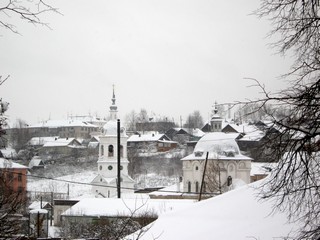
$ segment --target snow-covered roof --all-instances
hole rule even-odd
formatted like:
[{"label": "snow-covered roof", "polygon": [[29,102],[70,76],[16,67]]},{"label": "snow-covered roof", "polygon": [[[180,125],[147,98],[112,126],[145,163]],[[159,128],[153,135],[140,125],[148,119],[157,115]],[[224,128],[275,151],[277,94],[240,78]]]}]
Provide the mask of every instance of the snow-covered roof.
[{"label": "snow-covered roof", "polygon": [[139,135],[133,135],[128,138],[128,142],[149,142],[163,140],[165,139],[161,139],[165,137],[165,134],[141,134]]},{"label": "snow-covered roof", "polygon": [[248,124],[238,124],[230,123],[223,127],[227,127],[228,125],[238,132],[239,133],[243,133],[245,134],[253,132],[259,129],[256,126]]},{"label": "snow-covered roof", "polygon": [[7,148],[3,149],[0,149],[1,153],[2,153],[3,157],[8,158],[12,158],[16,156],[17,156],[17,155],[16,151],[12,148]]},{"label": "snow-covered roof", "polygon": [[43,166],[43,164],[42,160],[39,156],[35,156],[30,160],[29,164],[29,168],[31,168],[35,166]]},{"label": "snow-covered roof", "polygon": [[89,142],[88,147],[89,148],[96,148],[99,144],[99,142]]},{"label": "snow-covered roof", "polygon": [[[273,204],[271,200],[259,201],[257,195],[263,180],[239,188],[209,199],[198,202],[182,210],[173,211],[162,215],[154,222],[146,227],[146,231],[139,239],[142,240],[156,239],[161,240],[174,240],[179,239],[190,240],[199,239],[203,240],[222,239],[232,240],[247,239],[258,239],[262,240],[277,239],[281,239],[295,231],[298,227],[298,223],[289,222],[285,212],[273,212]],[[138,236],[133,234],[124,239],[131,240],[138,239]]]},{"label": "snow-covered roof", "polygon": [[13,161],[2,158],[0,158],[0,168],[13,168],[26,169],[29,168],[25,166],[14,162]]},{"label": "snow-covered roof", "polygon": [[31,138],[28,142],[28,145],[35,146],[43,145],[47,143],[47,142],[51,142],[56,141],[54,140],[60,137],[58,136],[55,136],[51,137],[35,137]]},{"label": "snow-covered roof", "polygon": [[76,120],[50,120],[43,122],[28,126],[30,127],[28,128],[39,128],[46,127],[50,128],[67,127],[94,127],[96,128],[97,126],[84,121]]},{"label": "snow-covered roof", "polygon": [[265,133],[254,126],[251,126],[251,128],[247,128],[245,131],[245,135],[239,140],[243,141],[258,141],[262,139],[265,135]]},{"label": "snow-covered roof", "polygon": [[31,210],[36,209],[42,209],[45,205],[49,204],[49,202],[43,201],[35,201],[31,203],[28,208]]},{"label": "snow-covered roof", "polygon": [[[78,141],[74,138],[60,138],[53,141],[50,141],[45,144],[44,143],[44,147],[55,147],[66,146],[70,145],[73,141]],[[78,144],[80,145],[79,141]]]},{"label": "snow-covered roof", "polygon": [[209,159],[234,160],[250,160],[252,159],[241,154],[238,146],[235,140],[238,136],[238,133],[211,132],[204,135],[198,142],[195,147],[194,152],[181,160],[205,160],[207,151],[209,153],[208,157]]},{"label": "snow-covered roof", "polygon": [[273,163],[255,162],[251,162],[251,169],[250,174],[251,176],[258,175],[262,175],[269,174],[274,167],[275,167],[277,163]]},{"label": "snow-covered roof", "polygon": [[105,216],[132,216],[133,213],[135,218],[136,217],[142,214],[147,213],[154,213],[158,215],[174,210],[183,209],[195,203],[193,200],[178,200],[156,199],[134,198],[127,199],[121,198],[86,198],[88,199],[83,199],[62,214],[62,216],[90,216],[94,217]]},{"label": "snow-covered roof", "polygon": [[205,134],[201,129],[197,128],[190,129],[188,128],[172,128],[177,132],[178,132],[182,130],[183,132],[184,130],[184,132],[196,137],[201,137]]}]

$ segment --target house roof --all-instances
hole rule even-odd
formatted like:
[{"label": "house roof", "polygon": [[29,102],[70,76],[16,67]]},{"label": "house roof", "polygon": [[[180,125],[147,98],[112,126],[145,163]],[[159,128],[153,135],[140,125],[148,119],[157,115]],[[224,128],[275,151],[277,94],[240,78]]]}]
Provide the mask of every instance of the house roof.
[{"label": "house roof", "polygon": [[176,132],[178,134],[189,134],[196,137],[201,137],[205,134],[201,129],[197,128],[190,129],[188,128],[173,128]]},{"label": "house roof", "polygon": [[28,208],[31,210],[36,209],[40,209],[44,208],[49,205],[49,202],[43,201],[35,201],[31,203]]},{"label": "house roof", "polygon": [[80,143],[74,138],[60,138],[53,141],[50,141],[44,144],[43,147],[56,147],[67,146],[72,145],[72,144],[75,140],[80,146]]},{"label": "house roof", "polygon": [[145,135],[139,134],[141,135],[133,135],[128,138],[128,142],[152,142],[156,141],[165,140],[170,141],[168,137],[164,134],[143,134]]},{"label": "house roof", "polygon": [[78,120],[49,120],[47,121],[32,125],[29,126],[29,128],[39,128],[46,127],[50,128],[67,127],[94,127],[96,128],[97,126],[84,121]]},{"label": "house roof", "polygon": [[12,160],[3,159],[5,158],[0,158],[0,168],[7,168],[22,169],[26,169],[29,168],[25,166],[11,161]]},{"label": "house roof", "polygon": [[0,149],[1,154],[2,152],[3,157],[8,158],[12,158],[16,156],[17,156],[17,155],[16,151],[12,148],[7,148],[3,149]]},{"label": "house roof", "polygon": [[154,213],[158,215],[174,210],[183,209],[195,203],[193,200],[174,200],[152,199],[139,198],[135,198],[89,198],[81,200],[76,204],[62,214],[62,216],[87,216],[96,217],[107,216],[112,217],[119,216],[130,216],[137,217],[140,215],[147,213]]},{"label": "house roof", "polygon": [[51,142],[60,137],[58,136],[54,136],[52,137],[35,137],[31,138],[28,142],[28,145],[35,146],[43,145],[47,143],[47,142]]},{"label": "house roof", "polygon": [[242,141],[258,141],[262,139],[265,135],[265,133],[257,128],[252,128],[251,131],[247,131],[243,137],[238,140]]},{"label": "house roof", "polygon": [[42,160],[39,156],[35,156],[30,160],[29,164],[29,168],[31,168],[35,166],[44,166],[44,164]]},{"label": "house roof", "polygon": [[259,175],[268,175],[274,167],[275,167],[277,163],[273,163],[259,162],[251,162],[251,167],[250,176]]}]

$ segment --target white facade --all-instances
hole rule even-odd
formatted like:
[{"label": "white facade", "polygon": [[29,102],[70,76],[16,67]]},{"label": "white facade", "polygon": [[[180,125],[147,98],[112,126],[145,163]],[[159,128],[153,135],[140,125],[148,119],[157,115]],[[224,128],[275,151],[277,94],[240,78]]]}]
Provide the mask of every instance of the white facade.
[{"label": "white facade", "polygon": [[[208,158],[204,182],[206,186],[203,192],[215,192],[210,188],[209,184],[215,181],[216,187],[216,191],[226,191],[231,184],[240,181],[247,184],[250,183],[251,158],[245,156],[241,154],[236,142],[235,141],[235,134],[228,134],[220,132],[212,132],[214,133],[209,133],[200,139],[195,148],[193,153],[182,159],[183,163],[183,191],[191,193],[199,193],[203,176],[206,157],[208,152]],[[213,179],[209,182],[210,177]]]},{"label": "white facade", "polygon": [[[103,130],[103,134],[100,138],[99,157],[97,162],[98,164],[98,174],[92,182],[93,184],[92,190],[96,196],[109,197],[113,197],[117,196],[117,184],[118,162],[117,125],[117,108],[115,104],[115,97],[113,92],[112,104],[110,108],[110,120],[104,125]],[[127,147],[127,140],[128,136],[126,134],[125,128],[121,127],[120,130],[120,162],[121,180],[120,184],[121,188],[121,193],[133,193],[134,181],[129,177],[128,172]]]}]

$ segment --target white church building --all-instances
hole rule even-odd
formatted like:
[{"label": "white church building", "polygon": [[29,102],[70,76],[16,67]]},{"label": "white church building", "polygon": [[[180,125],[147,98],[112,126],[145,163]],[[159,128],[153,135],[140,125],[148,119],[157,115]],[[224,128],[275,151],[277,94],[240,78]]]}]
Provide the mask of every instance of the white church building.
[{"label": "white church building", "polygon": [[[116,100],[114,90],[113,88],[112,106],[111,104],[110,109],[110,119],[103,127],[103,135],[98,138],[100,138],[99,157],[97,162],[98,166],[98,174],[91,183],[93,184],[92,189],[96,197],[100,197],[111,198],[117,196],[117,168],[118,164],[117,161],[118,157],[117,134],[117,107],[115,103]],[[126,134],[125,128],[121,126],[120,131],[120,163],[121,177],[120,182],[121,190],[121,194],[126,193],[134,193],[134,181],[128,174],[128,165],[129,161],[127,159],[127,141],[128,137]]]},{"label": "white church building", "polygon": [[205,134],[197,143],[194,149],[193,153],[181,159],[183,167],[183,192],[192,193],[199,193],[203,179],[202,193],[220,193],[232,188],[232,184],[246,184],[250,183],[251,158],[241,154],[235,139],[239,134],[221,132],[221,128],[223,119],[218,116],[216,108],[210,122],[212,126],[211,132]]}]

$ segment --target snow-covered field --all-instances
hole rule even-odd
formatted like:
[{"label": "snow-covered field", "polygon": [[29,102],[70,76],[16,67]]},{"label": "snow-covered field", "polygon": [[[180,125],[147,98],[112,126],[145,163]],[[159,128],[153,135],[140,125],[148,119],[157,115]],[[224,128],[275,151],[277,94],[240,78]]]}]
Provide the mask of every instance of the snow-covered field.
[{"label": "snow-covered field", "polygon": [[[53,179],[28,176],[28,182],[27,187],[28,191],[33,192],[54,192],[58,193],[69,194],[69,199],[78,199],[90,197],[94,197],[91,191],[91,182],[98,173],[95,171],[84,171],[84,172],[68,175],[62,177],[58,177]],[[137,188],[164,187],[169,186],[174,184],[178,181],[178,177],[169,177],[156,175],[151,173],[151,174],[136,176],[135,179]]]},{"label": "snow-covered field", "polygon": [[27,187],[28,191],[45,192],[51,192],[62,193],[69,194],[69,198],[81,198],[93,196],[91,192],[91,187],[90,183],[96,175],[96,171],[86,171],[79,173],[65,176],[52,179],[39,178],[30,176],[28,178],[28,182]]}]

